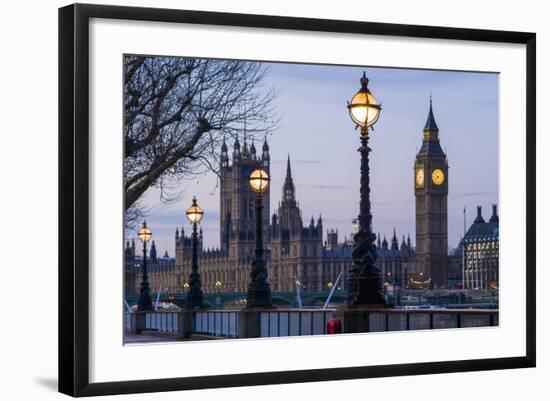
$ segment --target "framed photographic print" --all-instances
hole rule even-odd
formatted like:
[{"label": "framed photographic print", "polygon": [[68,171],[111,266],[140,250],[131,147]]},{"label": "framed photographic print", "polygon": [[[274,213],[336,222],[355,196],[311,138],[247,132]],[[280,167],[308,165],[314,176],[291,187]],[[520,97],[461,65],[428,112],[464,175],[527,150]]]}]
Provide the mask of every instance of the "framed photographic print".
[{"label": "framed photographic print", "polygon": [[59,390],[65,394],[84,396],[530,367],[535,365],[535,34],[531,33],[238,14],[77,4],[59,9],[60,256],[59,269]]}]

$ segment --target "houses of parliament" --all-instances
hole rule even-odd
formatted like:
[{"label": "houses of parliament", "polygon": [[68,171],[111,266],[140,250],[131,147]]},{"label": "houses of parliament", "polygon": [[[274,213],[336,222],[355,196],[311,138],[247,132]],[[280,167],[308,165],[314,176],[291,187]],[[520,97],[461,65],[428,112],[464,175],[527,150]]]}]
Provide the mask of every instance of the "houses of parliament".
[{"label": "houses of parliament", "polygon": [[[376,242],[377,254],[376,265],[381,272],[385,284],[409,288],[448,287],[451,280],[458,280],[464,276],[464,256],[461,251],[448,254],[447,215],[447,198],[449,186],[448,162],[440,144],[439,134],[430,99],[428,116],[423,131],[422,145],[416,156],[412,176],[416,207],[416,247],[412,246],[410,237],[398,236],[395,230],[389,239],[379,234]],[[293,176],[290,155],[286,164],[286,175],[281,189],[281,198],[271,215],[270,190],[277,190],[269,186],[263,196],[263,222],[268,278],[272,291],[294,291],[298,282],[303,291],[323,291],[331,288],[342,272],[338,287],[345,290],[348,273],[352,266],[353,241],[347,238],[340,240],[338,230],[324,227],[322,215],[304,222],[294,181],[301,178]],[[199,236],[199,268],[204,292],[246,292],[250,280],[251,264],[254,259],[255,239],[255,194],[247,182],[250,175],[260,162],[263,169],[270,173],[270,149],[266,140],[258,151],[253,142],[249,147],[245,139],[242,146],[237,138],[230,153],[225,140],[222,145],[220,156],[220,246],[216,249],[205,249],[202,244],[202,230]],[[175,231],[175,259],[170,257],[158,258],[154,248],[148,270],[152,290],[162,288],[170,292],[181,292],[186,286],[191,270],[191,239],[182,228]],[[126,242],[126,292],[139,293],[140,276],[135,251],[135,244]]]}]

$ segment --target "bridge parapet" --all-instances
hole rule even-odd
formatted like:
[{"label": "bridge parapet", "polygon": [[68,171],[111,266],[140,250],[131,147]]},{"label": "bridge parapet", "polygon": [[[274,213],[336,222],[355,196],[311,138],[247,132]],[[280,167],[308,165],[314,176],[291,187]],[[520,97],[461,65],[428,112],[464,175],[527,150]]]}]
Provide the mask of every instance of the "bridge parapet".
[{"label": "bridge parapet", "polygon": [[342,309],[310,309],[230,310],[212,310],[169,312],[134,312],[125,314],[124,322],[126,331],[139,334],[143,331],[150,331],[179,338],[187,338],[193,334],[203,334],[225,338],[275,337],[317,335],[326,334],[327,322],[334,318],[341,320],[344,333],[378,332],[389,331],[439,329],[475,327],[499,326],[498,310],[474,309],[419,309],[409,310],[385,308],[374,308],[352,309],[340,308]]}]

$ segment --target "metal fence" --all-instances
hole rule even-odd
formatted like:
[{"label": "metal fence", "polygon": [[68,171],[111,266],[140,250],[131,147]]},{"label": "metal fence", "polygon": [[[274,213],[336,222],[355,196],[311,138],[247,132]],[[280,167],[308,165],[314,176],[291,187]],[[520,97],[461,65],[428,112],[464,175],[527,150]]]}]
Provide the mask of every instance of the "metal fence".
[{"label": "metal fence", "polygon": [[176,312],[156,312],[150,313],[146,316],[146,329],[155,329],[161,332],[176,333],[178,330],[178,320],[179,314]]},{"label": "metal fence", "polygon": [[233,338],[238,337],[239,319],[239,311],[206,311],[202,312],[197,312],[195,316],[195,333],[209,334],[215,336]]},{"label": "metal fence", "polygon": [[[144,321],[145,325],[142,329],[165,333],[178,333],[178,326],[179,312],[146,312]],[[135,314],[129,313],[125,313],[125,327],[128,331],[134,329],[135,321]]]},{"label": "metal fence", "polygon": [[461,328],[495,326],[498,326],[498,311],[458,310],[389,310],[383,311],[369,312],[369,332],[435,329]]},{"label": "metal fence", "polygon": [[[361,312],[368,322],[368,328],[364,331],[375,332],[410,330],[439,329],[499,326],[499,315],[497,310],[412,310],[388,309]],[[259,311],[259,337],[305,336],[326,334],[327,322],[340,314],[334,309],[280,309]],[[239,311],[213,310],[195,311],[191,333],[204,334],[220,337],[233,338],[239,337]],[[143,329],[164,333],[179,334],[180,327],[179,320],[184,318],[181,312],[146,312],[142,321],[144,325]],[[136,319],[136,313],[125,313],[124,320],[125,329],[130,331],[135,329]]]},{"label": "metal fence", "polygon": [[133,323],[133,317],[132,313],[127,313],[129,312],[125,313],[124,314],[124,327],[126,331],[129,331],[133,329],[134,328]]},{"label": "metal fence", "polygon": [[309,310],[286,310],[263,312],[260,315],[261,331],[261,337],[303,336],[326,334],[326,330],[327,322],[332,319],[334,310],[329,309],[323,310]]},{"label": "metal fence", "polygon": [[[260,312],[260,337],[267,337],[298,336],[326,334],[326,328],[327,322],[333,317],[333,310],[276,310],[272,311]],[[196,313],[195,322],[195,333],[209,334],[216,336],[234,338],[238,337],[239,319],[239,311],[205,311]]]}]

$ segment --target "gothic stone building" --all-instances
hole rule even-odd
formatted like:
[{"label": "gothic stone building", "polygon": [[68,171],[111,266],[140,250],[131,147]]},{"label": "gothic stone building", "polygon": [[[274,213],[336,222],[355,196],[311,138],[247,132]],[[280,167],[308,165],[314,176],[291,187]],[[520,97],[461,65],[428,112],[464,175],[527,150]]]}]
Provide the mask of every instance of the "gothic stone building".
[{"label": "gothic stone building", "polygon": [[[323,241],[323,221],[320,215],[316,220],[312,217],[308,225],[304,223],[297,196],[289,157],[287,162],[281,200],[270,219],[269,187],[263,195],[264,206],[262,219],[265,230],[264,234],[269,280],[272,291],[294,291],[298,281],[303,291],[322,291],[332,286],[342,272],[338,287],[345,290],[348,273],[352,265],[351,253],[352,243],[346,239],[343,243],[339,243],[337,231],[331,230],[327,232],[327,239]],[[248,147],[246,140],[242,149],[238,140],[234,143],[231,164],[226,143],[222,145],[220,160],[220,247],[216,249],[204,249],[200,246],[199,262],[204,291],[209,292],[220,291],[227,292],[245,292],[249,283],[251,264],[254,258],[255,238],[255,222],[254,193],[249,186],[248,176],[259,164],[270,174],[270,154],[267,142],[263,143],[261,155],[257,154],[254,144]],[[391,283],[404,282],[414,258],[414,251],[409,240],[399,247],[395,232],[390,249],[386,240],[379,244],[378,267]],[[179,279],[178,285],[183,286],[190,275],[191,241],[183,229],[175,231],[176,259],[175,274]],[[218,281],[223,285],[221,289],[215,288]]]},{"label": "gothic stone building", "polygon": [[449,179],[447,158],[440,145],[439,138],[439,129],[434,118],[431,99],[427,121],[425,125],[422,145],[416,157],[415,166],[416,232],[416,262],[410,282],[411,287],[426,285],[438,287],[452,286],[461,283],[465,289],[489,289],[498,287],[499,256],[498,225],[498,218],[495,205],[493,205],[493,215],[487,223],[481,215],[481,206],[478,206],[478,216],[450,256],[447,251],[448,236],[447,225],[447,198],[449,186]]},{"label": "gothic stone building", "polygon": [[[222,285],[221,292],[245,292],[250,280],[251,264],[254,258],[255,240],[255,224],[256,220],[254,204],[255,194],[249,186],[248,178],[253,170],[260,164],[270,174],[270,156],[268,143],[264,140],[261,155],[258,155],[254,144],[248,147],[246,139],[242,149],[238,140],[233,145],[232,163],[230,163],[227,145],[223,142],[220,159],[220,247],[216,249],[200,249],[199,262],[203,288],[207,292],[217,291],[215,284],[218,280]],[[269,278],[272,291],[294,291],[296,281],[300,282],[304,290],[322,289],[325,276],[322,272],[323,252],[323,225],[321,216],[315,223],[313,218],[308,226],[303,225],[302,214],[297,201],[289,157],[287,164],[286,176],[283,187],[283,196],[276,213],[270,218],[270,187],[263,193],[263,223]],[[176,230],[176,273],[180,278],[180,285],[184,285],[190,273],[191,241],[182,230]],[[340,262],[336,270],[340,271],[346,264]]]},{"label": "gothic stone building", "polygon": [[423,132],[423,140],[422,145],[416,156],[414,168],[414,182],[416,218],[416,260],[413,283],[426,283],[432,286],[446,286],[448,278],[447,273],[449,263],[447,250],[448,238],[447,214],[448,176],[448,165],[446,156],[441,147],[439,139],[439,129],[434,118],[431,98],[428,116]]},{"label": "gothic stone building", "polygon": [[[169,256],[167,250],[162,257],[158,257],[155,241],[153,240],[147,256],[147,267],[148,275],[152,296],[160,290],[163,293],[167,293],[181,292],[181,287],[177,287],[177,276],[175,273],[175,258]],[[142,272],[143,258],[140,251],[136,254],[135,240],[130,241],[126,241],[125,252],[125,294],[139,294],[142,277]]]},{"label": "gothic stone building", "polygon": [[493,210],[491,218],[487,222],[483,219],[481,206],[477,206],[477,217],[464,236],[461,249],[462,257],[462,281],[465,289],[494,289],[498,288],[499,278],[499,219],[497,213],[497,205],[493,205]]},{"label": "gothic stone building", "polygon": [[384,285],[398,285],[404,287],[409,287],[415,272],[416,253],[411,244],[410,236],[407,237],[406,243],[403,235],[401,244],[399,245],[395,229],[391,241],[391,245],[389,248],[386,238],[381,241],[378,233],[377,248],[377,260],[376,264],[381,272],[383,279]]},{"label": "gothic stone building", "polygon": [[[422,145],[416,156],[413,175],[416,212],[416,249],[411,245],[410,237],[399,244],[395,230],[389,246],[387,239],[377,241],[378,257],[376,263],[387,283],[416,288],[447,286],[452,263],[447,251],[447,200],[449,180],[447,158],[440,145],[439,130],[435,120],[431,100],[428,115],[423,131]],[[329,230],[325,240],[323,222],[321,216],[305,224],[300,210],[289,157],[286,167],[286,175],[282,189],[282,197],[274,213],[270,216],[270,187],[263,195],[264,208],[262,216],[269,282],[273,291],[294,291],[296,282],[300,282],[304,291],[324,290],[342,273],[339,287],[344,289],[352,262],[351,255],[352,241],[346,240],[339,242],[337,231]],[[216,249],[204,249],[200,237],[199,266],[205,292],[246,292],[249,281],[255,246],[255,222],[254,193],[247,182],[250,174],[259,164],[270,174],[270,149],[265,140],[259,155],[253,142],[249,148],[245,139],[243,148],[236,139],[230,156],[226,142],[222,144],[220,159],[220,247]],[[190,275],[191,240],[182,229],[176,229],[175,238],[176,257],[174,266],[168,269],[163,279],[170,283],[170,287],[182,290]],[[155,280],[155,272],[150,272],[151,281]],[[223,287],[216,288],[218,280]]]}]

